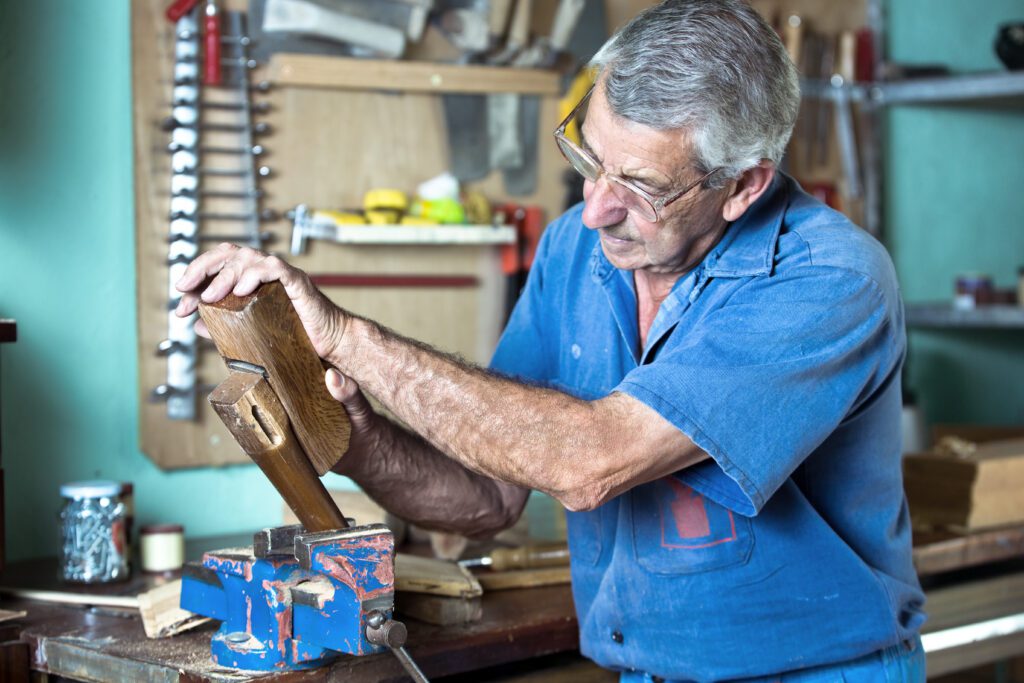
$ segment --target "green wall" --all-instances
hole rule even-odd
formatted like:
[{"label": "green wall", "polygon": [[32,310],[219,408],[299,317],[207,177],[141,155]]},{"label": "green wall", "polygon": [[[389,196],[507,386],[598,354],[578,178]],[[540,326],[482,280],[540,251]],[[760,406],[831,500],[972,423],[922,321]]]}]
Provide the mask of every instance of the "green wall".
[{"label": "green wall", "polygon": [[[1016,107],[995,108],[975,105],[895,107],[887,112],[886,195],[885,239],[894,255],[906,302],[950,300],[956,275],[972,271],[990,273],[999,287],[1015,286],[1018,267],[1024,266],[1024,100]],[[1014,331],[912,332],[907,383],[915,391],[929,421],[1024,424],[1024,332]],[[1002,70],[992,48],[998,24],[1011,20],[1024,21],[1024,4],[1019,0],[888,0],[889,58],[902,63],[945,63],[958,72]]]},{"label": "green wall", "polygon": [[135,482],[138,521],[180,521],[192,536],[244,531],[280,522],[280,500],[255,466],[164,473],[155,467],[138,449],[129,20],[128,1],[35,0],[0,4],[0,316],[18,319],[18,343],[0,346],[0,389],[9,557],[14,559],[55,553],[60,482],[99,477]]},{"label": "green wall", "polygon": [[[138,451],[129,26],[128,1],[35,0],[0,4],[0,316],[18,319],[19,342],[0,348],[0,400],[3,410],[3,464],[6,476],[8,552],[13,559],[55,552],[59,483],[81,478],[101,477],[135,481],[139,521],[182,521],[193,536],[242,531],[280,522],[280,499],[253,466],[163,473]],[[956,273],[977,269],[993,274],[1001,286],[1009,286],[1024,258],[1024,191],[1024,108],[1004,111],[957,107],[902,107],[888,113],[886,238],[894,253],[907,301],[948,299]],[[914,333],[909,376],[931,420],[1024,423],[1024,333]],[[900,61],[943,61],[960,70],[998,68],[990,46],[998,22],[1024,16],[1020,0],[897,0],[889,3],[891,56]]]}]

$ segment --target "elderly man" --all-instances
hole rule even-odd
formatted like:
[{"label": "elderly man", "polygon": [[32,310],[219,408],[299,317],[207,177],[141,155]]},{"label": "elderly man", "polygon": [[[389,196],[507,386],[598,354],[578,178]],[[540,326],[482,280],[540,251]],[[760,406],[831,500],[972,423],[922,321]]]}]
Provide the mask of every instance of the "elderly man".
[{"label": "elderly man", "polygon": [[[796,117],[799,95],[796,71],[771,27],[740,0],[670,0],[639,15],[599,52],[597,86],[554,134],[565,157],[585,178],[584,203],[565,212],[544,233],[531,274],[488,370],[472,367],[334,306],[298,271],[272,256],[226,244],[196,259],[180,282],[180,316],[232,292],[244,296],[266,281],[282,281],[318,353],[334,366],[324,381],[354,421],[353,445],[335,467],[396,514],[428,527],[485,537],[515,522],[531,488],[548,493],[567,507],[573,586],[584,654],[630,681],[750,679],[816,681],[924,680],[919,638],[923,598],[911,564],[909,523],[900,474],[900,372],[905,346],[902,308],[891,262],[878,242],[809,196],[777,169]],[[359,388],[374,396],[409,428],[400,427],[373,413]],[[579,146],[564,136],[565,126],[585,110]]]}]

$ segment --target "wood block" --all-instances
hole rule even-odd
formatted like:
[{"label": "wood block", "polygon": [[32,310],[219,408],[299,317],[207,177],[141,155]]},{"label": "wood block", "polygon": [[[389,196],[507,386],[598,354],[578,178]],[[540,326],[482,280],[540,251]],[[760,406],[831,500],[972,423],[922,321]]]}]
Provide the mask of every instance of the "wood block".
[{"label": "wood block", "polygon": [[569,565],[560,567],[545,567],[532,569],[514,570],[495,572],[481,572],[475,575],[484,590],[491,591],[525,588],[553,585],[568,584],[571,580],[571,574]]},{"label": "wood block", "polygon": [[411,617],[431,624],[446,625],[470,623],[481,619],[483,614],[481,598],[460,598],[414,593],[398,593],[396,597],[395,610],[400,617]]},{"label": "wood block", "polygon": [[945,527],[974,530],[1024,522],[1024,497],[1019,494],[1024,488],[1024,439],[1006,439],[977,444],[971,452],[908,454],[904,460],[904,481],[912,518],[916,527]]},{"label": "wood block", "polygon": [[177,579],[142,593],[138,597],[139,609],[147,638],[165,638],[189,630],[211,620],[208,618],[180,608],[181,580]]},{"label": "wood block", "polygon": [[282,285],[278,282],[262,284],[254,293],[246,297],[229,296],[214,304],[200,304],[200,312],[221,355],[227,360],[238,360],[265,368],[268,381],[290,418],[294,433],[317,473],[321,475],[328,471],[347,450],[351,426],[343,407],[329,395],[324,382],[324,369]]},{"label": "wood block", "polygon": [[462,598],[477,598],[484,592],[479,582],[468,570],[453,562],[405,554],[397,553],[395,563],[395,592],[406,592]]}]

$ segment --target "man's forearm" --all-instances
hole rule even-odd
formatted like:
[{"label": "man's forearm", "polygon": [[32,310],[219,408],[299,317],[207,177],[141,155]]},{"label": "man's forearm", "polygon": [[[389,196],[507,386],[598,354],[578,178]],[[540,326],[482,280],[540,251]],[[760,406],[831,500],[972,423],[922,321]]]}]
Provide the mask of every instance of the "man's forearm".
[{"label": "man's forearm", "polygon": [[424,440],[384,418],[380,418],[382,425],[379,442],[372,457],[345,456],[334,467],[335,472],[351,477],[373,499],[395,515],[425,528],[453,532],[472,537],[489,536],[512,525],[519,518],[529,494],[527,490],[474,473],[444,455]]},{"label": "man's forearm", "polygon": [[473,471],[526,488],[534,488],[549,493],[573,509],[601,497],[598,488],[608,489],[619,472],[611,472],[601,454],[619,453],[628,458],[629,435],[622,435],[619,428],[601,428],[608,419],[598,421],[595,405],[556,391],[525,385],[493,375],[387,331],[375,323],[353,317],[349,319],[341,342],[330,360],[416,432],[441,451]]}]

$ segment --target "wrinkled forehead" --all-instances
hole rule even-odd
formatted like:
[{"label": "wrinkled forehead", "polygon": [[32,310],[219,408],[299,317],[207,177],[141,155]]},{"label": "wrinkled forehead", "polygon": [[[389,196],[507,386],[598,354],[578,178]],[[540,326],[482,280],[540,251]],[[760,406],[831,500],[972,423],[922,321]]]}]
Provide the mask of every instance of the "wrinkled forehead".
[{"label": "wrinkled forehead", "polygon": [[613,111],[605,94],[603,79],[599,79],[587,101],[580,108],[577,120],[581,122],[581,137],[586,147],[600,155],[634,157],[647,161],[660,171],[671,176],[678,175],[674,171],[692,165],[693,147],[689,130],[684,128],[670,129],[657,129],[629,119]]}]

